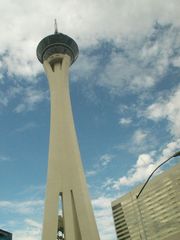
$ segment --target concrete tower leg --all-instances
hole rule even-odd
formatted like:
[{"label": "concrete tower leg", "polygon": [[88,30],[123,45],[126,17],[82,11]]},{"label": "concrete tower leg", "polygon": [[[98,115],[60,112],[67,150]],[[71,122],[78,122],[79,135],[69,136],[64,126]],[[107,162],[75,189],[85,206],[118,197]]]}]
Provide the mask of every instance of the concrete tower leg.
[{"label": "concrete tower leg", "polygon": [[56,240],[57,236],[58,216],[59,195],[61,195],[65,236],[65,240],[99,240],[99,237],[89,197],[79,150],[79,148],[74,125],[69,92],[69,80],[68,73],[71,60],[70,56],[66,54],[62,54],[54,54],[47,58],[43,63],[44,68],[47,75],[50,89],[51,107],[50,132],[49,153],[47,185],[45,207],[42,240]]}]

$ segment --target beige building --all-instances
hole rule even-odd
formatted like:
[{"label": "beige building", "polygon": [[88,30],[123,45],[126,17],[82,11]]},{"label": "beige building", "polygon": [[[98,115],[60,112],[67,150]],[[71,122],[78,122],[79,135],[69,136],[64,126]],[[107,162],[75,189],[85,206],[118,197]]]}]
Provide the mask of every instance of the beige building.
[{"label": "beige building", "polygon": [[170,169],[155,177],[149,182],[144,190],[138,199],[136,199],[136,196],[141,189],[142,185],[137,187],[127,194],[123,196],[112,202],[112,207],[113,215],[117,237],[118,240],[160,240],[180,240],[180,163]]}]

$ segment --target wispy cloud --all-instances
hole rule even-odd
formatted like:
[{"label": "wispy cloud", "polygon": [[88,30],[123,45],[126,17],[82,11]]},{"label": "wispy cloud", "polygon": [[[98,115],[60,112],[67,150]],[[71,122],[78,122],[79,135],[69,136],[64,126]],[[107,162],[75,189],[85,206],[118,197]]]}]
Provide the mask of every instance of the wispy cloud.
[{"label": "wispy cloud", "polygon": [[154,162],[151,155],[149,154],[140,154],[136,163],[128,172],[127,176],[120,177],[118,180],[113,183],[113,188],[118,189],[122,186],[133,186],[134,184],[139,182],[146,178],[152,171],[154,168]]},{"label": "wispy cloud", "polygon": [[[124,2],[113,0],[109,6],[109,2],[101,4],[101,1],[87,1],[85,5],[82,0],[79,0],[73,4],[69,1],[62,1],[61,6],[57,0],[53,0],[53,4],[49,3],[43,4],[39,1],[34,1],[30,3],[18,5],[11,0],[1,5],[2,11],[1,20],[5,34],[1,37],[0,42],[1,47],[0,54],[0,65],[1,77],[5,74],[9,76],[12,83],[8,91],[0,91],[0,106],[5,107],[17,97],[20,96],[18,103],[14,109],[16,113],[34,110],[36,106],[47,98],[47,93],[41,90],[37,90],[36,84],[38,79],[38,74],[42,73],[43,68],[36,58],[35,54],[37,45],[40,39],[52,31],[52,27],[49,23],[49,19],[54,18],[54,14],[58,16],[60,14],[66,16],[64,13],[68,10],[70,18],[65,16],[63,24],[63,31],[70,33],[77,41],[82,51],[76,64],[72,66],[72,81],[86,81],[86,86],[98,86],[108,89],[109,93],[122,94],[129,92],[138,93],[144,90],[152,89],[158,82],[162,80],[164,75],[171,66],[179,67],[179,33],[180,22],[174,17],[178,15],[178,10],[179,2],[172,0],[171,3],[165,3],[161,0],[155,3],[149,0],[144,3],[141,1],[135,4],[131,12],[131,1]],[[86,96],[93,98],[94,96],[91,91],[86,91]],[[34,24],[33,33],[26,27]],[[130,124],[125,120],[121,119],[120,124]],[[71,21],[75,23],[78,28],[72,27]],[[50,9],[54,6],[53,10],[47,13],[46,9]],[[78,15],[74,14],[74,9],[78,9]],[[45,21],[38,21],[41,15]],[[6,79],[2,77],[1,82],[5,82]],[[29,9],[28,13],[24,14],[27,8]],[[13,22],[8,20],[13,18]],[[110,17],[110,13],[114,15]]]},{"label": "wispy cloud", "polygon": [[4,155],[0,155],[0,162],[7,162],[12,161],[10,157]]},{"label": "wispy cloud", "polygon": [[169,91],[164,97],[159,99],[148,107],[145,112],[145,117],[154,121],[159,121],[163,119],[166,119],[169,123],[169,128],[171,133],[174,137],[179,138],[180,136],[180,130],[179,126],[180,120],[180,86],[176,87],[172,92],[169,93]]},{"label": "wispy cloud", "polygon": [[16,83],[17,84],[12,83],[12,85],[7,88],[9,89],[5,88],[4,90],[4,83],[3,83],[0,90],[0,106],[2,106],[6,107],[11,100],[17,97],[17,95],[21,94],[21,93],[23,89],[23,88],[20,84]]},{"label": "wispy cloud", "polygon": [[29,122],[27,123],[23,126],[19,127],[20,128],[15,129],[15,132],[19,132],[19,133],[32,129],[37,127],[37,124],[33,122]]},{"label": "wispy cloud", "polygon": [[96,164],[94,165],[92,169],[86,172],[86,176],[89,177],[93,176],[99,173],[100,172],[109,165],[114,158],[115,156],[111,154],[107,153],[102,155],[101,155],[98,160]]},{"label": "wispy cloud", "polygon": [[[128,92],[137,96],[150,91],[162,80],[170,67],[179,68],[180,64],[179,54],[180,40],[180,20],[179,16],[180,2],[176,0],[166,1],[162,0],[130,1],[112,0],[110,5],[109,1],[81,0],[74,1],[68,0],[62,0],[42,1],[38,0],[24,1],[17,1],[9,0],[1,3],[1,31],[7,34],[2,34],[0,40],[0,80],[1,84],[0,95],[0,107],[13,106],[14,113],[20,113],[34,110],[38,105],[48,98],[46,89],[40,89],[37,82],[43,70],[42,66],[36,58],[36,48],[39,41],[53,31],[52,20],[56,16],[65,16],[61,22],[63,27],[62,31],[73,37],[77,42],[81,50],[79,60],[72,67],[73,74],[72,79],[76,84],[86,80],[85,85],[106,89],[110,93],[116,95],[122,95]],[[180,144],[179,138],[180,134],[179,125],[180,120],[179,109],[179,87],[168,96],[162,97],[150,104],[144,114],[147,119],[157,121],[164,119],[168,120],[170,132],[176,140],[169,143],[159,156],[160,161],[155,159],[155,151],[151,152],[156,142],[152,138],[149,129],[142,126],[131,132],[129,150],[134,145],[136,150],[141,151],[136,162],[127,173],[116,179],[109,178],[104,183],[104,188],[112,187],[118,189],[124,186],[131,186],[145,179],[150,172],[159,162],[178,148]],[[40,240],[40,223],[34,219],[38,209],[42,209],[43,200],[35,200],[31,201],[0,201],[0,211],[9,212],[24,216],[24,221],[22,227],[16,228],[14,232],[14,240]],[[102,196],[93,200],[102,240],[110,240],[115,239],[110,203],[113,198]],[[92,176],[107,168],[113,161],[114,154],[105,153],[98,157],[98,163],[86,174]],[[126,117],[119,119],[119,125],[127,126],[131,125],[131,119]],[[29,123],[16,131],[21,132],[35,127]],[[8,161],[7,156],[0,156],[1,161]],[[129,111],[128,106],[124,108],[120,110]],[[30,31],[29,26],[33,26],[33,31]]]},{"label": "wispy cloud", "polygon": [[[175,47],[177,50],[178,38],[177,29],[180,25],[178,16],[179,2],[175,0],[170,2],[158,1],[139,1],[131,8],[131,1],[125,1],[123,4],[121,1],[113,0],[111,4],[93,0],[89,0],[85,3],[81,0],[72,3],[70,0],[62,1],[61,4],[56,0],[51,3],[44,3],[34,0],[29,3],[23,3],[20,5],[11,0],[1,5],[1,13],[2,31],[7,33],[1,37],[0,41],[1,49],[0,53],[2,57],[0,63],[1,69],[6,69],[9,75],[14,76],[20,76],[29,81],[34,81],[34,77],[42,71],[42,67],[36,58],[35,53],[38,42],[45,36],[53,30],[49,20],[57,16],[61,15],[65,16],[62,24],[64,32],[70,33],[78,42],[81,49],[90,49],[94,46],[99,46],[101,41],[105,41],[113,43],[116,49],[117,47],[124,50],[119,54],[114,51],[108,64],[104,72],[101,84],[115,88],[117,85],[119,90],[122,85],[125,87],[129,84],[131,89],[139,89],[152,87],[158,79],[157,76],[162,75],[167,68],[169,63],[169,58],[173,58],[171,48]],[[88,73],[92,72],[96,68],[98,63],[95,57],[83,57],[82,53],[81,71]],[[33,31],[29,31],[27,26],[34,25]],[[73,13],[75,9],[78,9],[78,15]],[[54,10],[46,12],[46,9],[52,9],[52,5]],[[159,23],[159,30],[156,23],[154,28],[154,22]],[[113,78],[110,74],[115,69]],[[163,32],[161,26],[166,26]],[[38,21],[42,17],[45,21]],[[144,41],[149,36],[145,45]],[[28,13],[24,10],[28,8]],[[65,14],[68,10],[69,15]],[[173,61],[177,63],[179,60]],[[82,78],[86,78],[85,74]],[[13,19],[13,22],[8,19]]]},{"label": "wispy cloud", "polygon": [[119,121],[119,123],[120,125],[127,126],[132,123],[132,119],[130,118],[121,118]]},{"label": "wispy cloud", "polygon": [[48,92],[47,90],[39,89],[36,84],[37,83],[27,84],[27,85],[21,82],[16,82],[16,78],[15,77],[14,82],[11,78],[12,83],[9,85],[3,85],[0,90],[0,107],[7,107],[13,100],[13,105],[17,105],[14,108],[14,112],[19,113],[26,111],[31,111],[35,109],[37,105],[47,99],[48,99]]},{"label": "wispy cloud", "polygon": [[[137,159],[136,164],[132,166],[132,168],[128,171],[127,175],[125,175],[116,180],[112,179],[108,180],[105,185],[106,188],[111,187],[115,189],[119,189],[124,186],[133,186],[138,183],[139,183],[147,178],[150,174],[158,165],[169,157],[177,151],[179,150],[180,143],[180,139],[175,140],[177,141],[173,141],[167,144],[165,148],[161,151],[161,155],[160,153],[159,155],[157,151],[152,151],[149,153],[140,154]],[[159,156],[158,160],[156,160],[158,156]]]},{"label": "wispy cloud", "polygon": [[139,128],[132,132],[132,133],[128,140],[122,144],[115,146],[115,149],[120,150],[125,150],[131,153],[139,154],[143,152],[152,151],[156,145],[158,140],[154,137],[153,133],[147,128]]},{"label": "wispy cloud", "polygon": [[113,160],[114,156],[115,155],[109,154],[105,154],[101,156],[100,159],[100,165],[105,166],[106,166]]},{"label": "wispy cloud", "polygon": [[27,87],[24,92],[21,103],[16,106],[14,110],[16,113],[20,113],[26,111],[33,111],[36,106],[36,105],[40,103],[44,100],[48,98],[48,93],[49,92],[40,90],[33,88],[35,87]]},{"label": "wispy cloud", "polygon": [[90,171],[86,171],[86,176],[89,177],[93,176],[97,174],[97,171],[95,170],[88,170]]},{"label": "wispy cloud", "polygon": [[141,129],[139,129],[135,131],[132,138],[133,138],[132,141],[133,139],[133,144],[134,144],[138,145],[143,143],[148,136],[147,132]]},{"label": "wispy cloud", "polygon": [[165,74],[173,61],[178,62],[177,58],[178,54],[176,49],[179,44],[179,29],[174,28],[172,25],[163,25],[156,23],[149,32],[145,38],[140,38],[137,42],[137,39],[130,39],[124,47],[123,43],[119,43],[119,52],[116,48],[110,55],[108,63],[104,69],[100,78],[98,84],[107,88],[112,93],[119,94],[123,94],[127,92],[131,92],[136,93],[140,91],[150,89],[155,86],[158,82],[162,80]]},{"label": "wispy cloud", "polygon": [[1,211],[4,210],[8,212],[13,212],[15,213],[27,215],[28,214],[33,214],[37,211],[38,207],[40,210],[43,206],[44,202],[43,200],[33,200],[31,201],[0,201],[0,205]]},{"label": "wispy cloud", "polygon": [[45,185],[31,185],[27,187],[26,186],[25,190],[22,191],[17,194],[22,197],[27,197],[28,195],[28,199],[31,200],[40,199],[44,198],[45,192]]},{"label": "wispy cloud", "polygon": [[77,60],[76,65],[75,63],[72,67],[72,74],[73,72],[72,78],[71,76],[72,81],[86,81],[86,84],[92,84],[92,81],[94,73],[98,68],[99,60],[99,56],[94,54],[93,56],[91,53],[91,55],[86,52],[82,52],[78,59]]},{"label": "wispy cloud", "polygon": [[13,233],[13,239],[18,240],[24,240],[22,239],[31,240],[40,240],[41,236],[41,233],[42,225],[38,222],[32,219],[28,218],[26,219],[25,219],[23,223],[22,222],[23,228],[21,229],[16,229]]},{"label": "wispy cloud", "polygon": [[175,57],[171,60],[171,64],[175,67],[178,67],[179,69],[180,65],[180,57],[178,56],[176,57]]},{"label": "wispy cloud", "polygon": [[109,197],[102,196],[95,199],[94,198],[92,202],[94,209],[96,218],[99,231],[101,239],[105,240],[109,240],[110,239],[115,240],[115,232],[113,220],[111,206],[111,202],[113,199]]}]

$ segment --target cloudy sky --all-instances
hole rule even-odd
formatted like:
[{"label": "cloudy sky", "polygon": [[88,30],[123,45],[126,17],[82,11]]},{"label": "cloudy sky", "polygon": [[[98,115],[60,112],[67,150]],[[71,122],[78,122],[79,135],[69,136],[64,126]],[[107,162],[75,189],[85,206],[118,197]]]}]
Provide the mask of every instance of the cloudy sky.
[{"label": "cloudy sky", "polygon": [[[39,0],[26,1],[22,0],[2,0],[0,4],[1,28],[0,43],[0,190],[0,227],[13,232],[15,240],[40,240],[46,179],[49,133],[49,95],[48,84],[42,66],[36,58],[36,46],[41,39],[54,31],[53,20],[57,18],[59,30],[75,39],[80,49],[80,54],[78,59],[71,68],[70,76],[71,80],[70,88],[75,122],[83,162],[97,222],[100,234],[102,240],[116,240],[111,212],[110,201],[124,194],[138,184],[144,181],[157,164],[179,149],[180,141],[180,22],[179,14],[180,0],[175,0],[168,1],[160,0],[53,0],[49,1]],[[178,158],[173,160],[171,164],[179,162]]]}]

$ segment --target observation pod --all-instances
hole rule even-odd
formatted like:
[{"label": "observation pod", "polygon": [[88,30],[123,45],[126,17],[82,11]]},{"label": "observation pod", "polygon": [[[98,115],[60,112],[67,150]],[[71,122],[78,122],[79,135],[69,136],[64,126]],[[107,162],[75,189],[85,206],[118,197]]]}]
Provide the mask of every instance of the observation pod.
[{"label": "observation pod", "polygon": [[79,52],[78,46],[74,40],[68,36],[64,34],[60,33],[57,33],[50,35],[42,39],[38,45],[37,50],[37,57],[40,62],[43,63],[48,57],[53,55],[54,54],[65,54],[69,55],[71,60],[71,64],[77,59]]},{"label": "observation pod", "polygon": [[55,34],[48,36],[41,40],[37,47],[37,58],[42,63],[48,79],[50,91],[51,112],[50,121],[49,155],[48,160],[48,171],[47,178],[46,195],[44,213],[44,218],[42,234],[42,240],[54,240],[58,239],[71,240],[99,240],[99,236],[92,208],[80,155],[79,147],[74,124],[69,91],[69,67],[77,59],[79,51],[76,42],[68,36],[55,31]]}]

